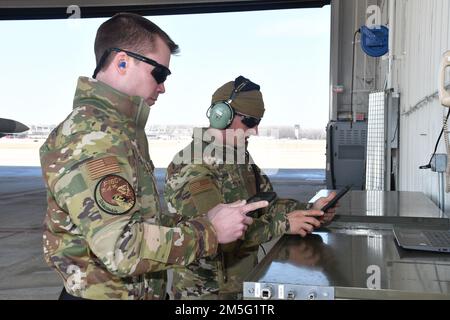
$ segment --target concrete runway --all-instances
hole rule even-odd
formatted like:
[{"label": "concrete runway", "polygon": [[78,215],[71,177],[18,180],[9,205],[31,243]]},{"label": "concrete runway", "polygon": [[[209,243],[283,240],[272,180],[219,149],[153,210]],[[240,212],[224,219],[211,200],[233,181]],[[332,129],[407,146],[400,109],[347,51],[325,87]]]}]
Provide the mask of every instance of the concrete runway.
[{"label": "concrete runway", "polygon": [[[42,247],[42,228],[46,207],[46,198],[44,185],[39,167],[0,167],[0,300],[33,299],[45,300],[57,299],[62,288],[62,282],[55,272],[49,268],[43,260]],[[312,198],[318,191],[325,188],[325,170],[280,170],[274,175],[270,177],[276,192],[283,198],[293,198],[305,202]],[[155,174],[159,193],[162,193],[165,170],[157,168]],[[266,249],[270,249],[271,244],[265,245]]]}]

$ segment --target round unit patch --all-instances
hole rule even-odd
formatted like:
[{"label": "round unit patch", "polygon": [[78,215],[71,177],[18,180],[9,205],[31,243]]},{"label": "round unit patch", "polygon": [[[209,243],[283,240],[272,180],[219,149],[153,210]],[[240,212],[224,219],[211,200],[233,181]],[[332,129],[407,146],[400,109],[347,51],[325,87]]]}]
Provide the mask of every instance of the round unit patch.
[{"label": "round unit patch", "polygon": [[97,185],[95,191],[95,199],[98,206],[108,214],[117,215],[127,214],[134,206],[136,201],[135,193],[131,185],[122,177],[115,175],[109,175],[100,180],[100,181]]}]

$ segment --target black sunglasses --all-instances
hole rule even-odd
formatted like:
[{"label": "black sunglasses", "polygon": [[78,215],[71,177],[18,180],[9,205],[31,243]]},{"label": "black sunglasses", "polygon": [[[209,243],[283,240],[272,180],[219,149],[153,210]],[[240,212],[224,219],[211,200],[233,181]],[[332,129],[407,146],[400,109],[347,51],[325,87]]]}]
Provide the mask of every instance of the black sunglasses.
[{"label": "black sunglasses", "polygon": [[251,129],[252,129],[259,125],[262,119],[260,119],[253,117],[237,113],[237,114],[241,116],[241,122],[246,126]]},{"label": "black sunglasses", "polygon": [[117,52],[124,52],[129,56],[138,60],[154,66],[154,68],[151,73],[157,83],[160,84],[164,82],[171,73],[171,71],[165,66],[160,64],[154,60],[151,59],[133,52],[117,48],[111,48],[107,50],[102,56],[97,67],[94,72],[93,76],[94,80],[103,66],[107,58],[112,51]]}]

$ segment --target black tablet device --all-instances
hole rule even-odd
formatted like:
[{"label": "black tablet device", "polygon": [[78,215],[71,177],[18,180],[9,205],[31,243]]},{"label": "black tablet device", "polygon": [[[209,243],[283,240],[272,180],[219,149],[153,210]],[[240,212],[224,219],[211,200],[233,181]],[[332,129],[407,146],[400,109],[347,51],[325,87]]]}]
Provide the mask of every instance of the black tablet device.
[{"label": "black tablet device", "polygon": [[[247,204],[248,204],[261,201],[268,201],[269,203],[275,200],[277,196],[278,195],[274,192],[261,192],[251,197],[247,200]],[[260,210],[258,210],[247,213],[247,216],[254,218],[258,218]]]},{"label": "black tablet device", "polygon": [[257,194],[248,199],[247,202],[248,204],[251,203],[262,201],[268,201],[269,203],[273,201],[276,197],[278,195],[274,192],[261,192]]},{"label": "black tablet device", "polygon": [[322,211],[325,213],[332,208],[334,208],[337,204],[340,199],[352,188],[352,185],[348,185],[350,186],[347,186],[343,189],[339,191],[339,192],[328,204],[324,206],[321,210]]}]

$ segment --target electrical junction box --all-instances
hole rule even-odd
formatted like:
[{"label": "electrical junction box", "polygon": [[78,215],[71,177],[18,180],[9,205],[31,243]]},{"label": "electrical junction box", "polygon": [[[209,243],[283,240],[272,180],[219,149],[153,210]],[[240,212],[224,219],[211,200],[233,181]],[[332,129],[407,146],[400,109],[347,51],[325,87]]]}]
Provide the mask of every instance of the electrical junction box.
[{"label": "electrical junction box", "polygon": [[444,173],[447,171],[447,164],[448,158],[446,154],[435,154],[437,155],[433,156],[432,163],[431,162],[433,172]]}]

